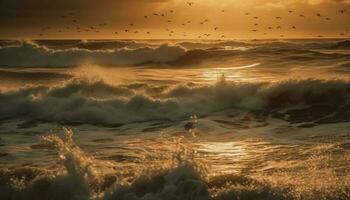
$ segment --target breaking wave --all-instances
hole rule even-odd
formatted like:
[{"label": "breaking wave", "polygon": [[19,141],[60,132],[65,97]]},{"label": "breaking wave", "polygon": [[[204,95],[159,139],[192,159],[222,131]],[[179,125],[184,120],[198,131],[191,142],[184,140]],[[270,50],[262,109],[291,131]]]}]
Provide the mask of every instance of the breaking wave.
[{"label": "breaking wave", "polygon": [[178,46],[170,46],[166,44],[155,47],[143,47],[132,49],[125,48],[106,50],[92,50],[77,48],[73,48],[61,50],[56,50],[45,47],[32,42],[25,42],[17,46],[11,46],[0,48],[0,58],[1,62],[0,65],[5,66],[23,66],[27,67],[32,66],[37,67],[41,66],[45,67],[52,66],[60,67],[73,66],[77,66],[87,62],[103,65],[136,65],[149,62],[156,63],[162,63],[172,61],[185,53],[185,49]]},{"label": "breaking wave", "polygon": [[320,63],[323,61],[343,62],[349,59],[349,53],[325,53],[319,50],[349,50],[349,41],[327,41],[329,42],[311,41],[306,42],[298,41],[214,41],[209,42],[199,41],[169,42],[131,41],[126,40],[106,41],[84,41],[78,40],[58,41],[52,40],[46,41],[44,40],[40,41],[2,41],[0,45],[0,65],[5,66],[33,66],[37,67],[42,66],[56,66],[60,67],[75,66],[81,65],[87,62],[95,64],[112,66],[125,65],[135,65],[158,64],[170,66],[175,66],[198,65],[205,61],[223,61],[235,59],[257,59],[261,62],[274,61],[280,63],[295,61],[307,63],[313,61]]},{"label": "breaking wave", "polygon": [[[194,151],[180,140],[176,139],[169,143],[173,147],[169,157],[158,164],[152,160],[153,164],[151,168],[149,166],[142,168],[133,169],[112,164],[102,160],[98,160],[86,153],[77,146],[72,139],[73,133],[70,129],[65,129],[65,134],[61,137],[54,135],[44,136],[45,140],[56,147],[59,160],[58,165],[53,169],[23,167],[13,168],[1,168],[0,173],[0,198],[18,200],[44,200],[48,199],[55,200],[82,200],[93,199],[116,200],[217,200],[235,199],[246,200],[254,199],[269,200],[273,199],[284,200],[305,199],[309,200],[324,199],[349,199],[350,189],[348,183],[342,184],[338,182],[336,187],[331,187],[327,184],[317,184],[312,180],[291,184],[287,175],[281,183],[274,183],[263,179],[259,180],[239,174],[208,176],[209,167],[190,156]],[[322,182],[321,178],[311,177]],[[141,162],[147,162],[146,158]],[[114,170],[106,170],[110,167]]]},{"label": "breaking wave", "polygon": [[173,121],[184,120],[195,114],[201,117],[207,116],[215,112],[220,112],[226,110],[233,110],[250,112],[266,116],[272,116],[294,122],[301,122],[305,121],[321,123],[328,123],[350,121],[350,82],[343,80],[318,80],[314,79],[300,80],[289,80],[272,83],[246,83],[230,82],[223,79],[214,84],[208,85],[193,84],[167,85],[160,86],[149,84],[125,84],[117,85],[109,84],[104,81],[89,81],[82,79],[74,79],[61,86],[50,87],[46,86],[37,86],[27,87],[16,90],[0,93],[0,120],[18,119],[27,120],[32,123],[45,122],[56,122],[66,124],[90,124],[110,126],[136,122],[142,122],[156,120],[166,120]]}]

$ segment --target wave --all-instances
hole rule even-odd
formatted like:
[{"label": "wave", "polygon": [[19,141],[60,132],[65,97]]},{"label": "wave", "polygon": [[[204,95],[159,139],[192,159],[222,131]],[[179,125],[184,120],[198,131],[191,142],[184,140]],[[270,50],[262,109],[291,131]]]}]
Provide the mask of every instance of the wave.
[{"label": "wave", "polygon": [[[66,124],[88,124],[109,126],[156,120],[165,120],[174,121],[185,120],[194,114],[202,117],[225,110],[234,110],[257,113],[267,116],[272,116],[293,122],[301,122],[332,123],[346,121],[350,121],[350,82],[343,80],[316,80],[312,79],[302,80],[290,80],[273,83],[239,83],[222,80],[215,84],[209,85],[183,84],[174,86],[168,85],[161,86],[146,84],[135,86],[135,84],[123,85],[112,85],[102,81],[89,81],[82,79],[75,79],[61,86],[52,87],[42,86],[28,87],[13,91],[0,93],[0,120],[21,119],[34,123],[43,122],[56,122]],[[285,110],[297,106],[303,106],[303,109]]]},{"label": "wave", "polygon": [[[318,177],[310,171],[310,177],[303,181],[293,183],[293,178],[283,175],[284,181],[274,183],[268,179],[256,179],[239,174],[218,175],[209,177],[207,166],[189,155],[194,152],[186,144],[174,138],[170,144],[175,146],[169,157],[162,160],[161,164],[157,164],[150,158],[154,162],[153,169],[147,168],[149,165],[135,169],[119,166],[102,160],[98,160],[86,153],[75,144],[72,137],[74,133],[69,129],[65,129],[65,134],[61,137],[54,135],[44,136],[45,140],[56,147],[59,161],[55,169],[47,170],[43,168],[24,167],[0,169],[0,199],[31,200],[45,199],[58,200],[64,199],[69,200],[83,199],[120,200],[199,200],[254,199],[269,200],[273,199],[284,200],[305,199],[309,200],[324,199],[347,199],[350,191],[348,182],[340,183],[334,182],[325,184],[323,178],[334,181],[331,173]],[[140,162],[148,163],[146,158]],[[307,169],[302,173],[308,173]],[[330,188],[328,184],[334,184]],[[323,182],[318,185],[317,181]],[[311,163],[317,166],[318,163]],[[114,170],[105,170],[110,168]]]},{"label": "wave", "polygon": [[50,49],[44,46],[41,46],[35,43],[29,42],[25,42],[18,46],[0,47],[0,65],[5,66],[20,66],[27,67],[32,66],[37,67],[44,66],[42,67],[53,66],[61,67],[64,66],[77,66],[87,62],[104,65],[136,65],[149,62],[160,63],[168,62],[174,60],[185,53],[185,49],[178,46],[161,45],[155,48],[147,47],[132,49],[125,48],[109,50],[91,50],[75,48],[62,50],[58,50]]},{"label": "wave", "polygon": [[146,41],[119,40],[105,41],[101,40],[93,41],[69,40],[41,40],[39,41],[28,41],[22,42],[16,41],[2,41],[5,45],[0,48],[0,65],[5,66],[33,66],[37,67],[44,66],[53,66],[62,67],[82,65],[87,62],[100,65],[116,66],[117,65],[145,65],[149,64],[156,65],[179,66],[198,65],[206,61],[223,62],[231,60],[249,60],[254,59],[259,61],[259,63],[265,63],[270,66],[272,62],[278,64],[297,61],[306,66],[319,64],[324,61],[331,62],[330,65],[348,60],[350,54],[337,52],[325,53],[320,50],[344,50],[348,49],[348,41],[309,42],[287,41],[223,41],[201,42],[197,41],[177,42],[169,42],[158,43]]}]

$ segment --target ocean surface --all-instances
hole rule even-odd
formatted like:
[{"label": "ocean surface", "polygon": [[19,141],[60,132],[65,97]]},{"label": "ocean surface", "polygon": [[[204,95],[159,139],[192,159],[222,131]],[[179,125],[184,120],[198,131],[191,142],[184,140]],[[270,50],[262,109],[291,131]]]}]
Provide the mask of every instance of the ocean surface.
[{"label": "ocean surface", "polygon": [[85,200],[89,199],[106,200],[322,200],[350,199],[350,40],[309,39],[301,40],[200,41],[160,40],[72,40],[0,41],[0,200]]}]

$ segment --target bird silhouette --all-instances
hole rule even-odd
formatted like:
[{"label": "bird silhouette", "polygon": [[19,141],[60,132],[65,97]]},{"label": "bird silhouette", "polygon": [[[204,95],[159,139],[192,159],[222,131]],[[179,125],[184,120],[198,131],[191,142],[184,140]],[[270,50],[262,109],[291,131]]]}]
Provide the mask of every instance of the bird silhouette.
[{"label": "bird silhouette", "polygon": [[339,13],[343,14],[347,11],[344,9],[342,9],[338,11]]}]

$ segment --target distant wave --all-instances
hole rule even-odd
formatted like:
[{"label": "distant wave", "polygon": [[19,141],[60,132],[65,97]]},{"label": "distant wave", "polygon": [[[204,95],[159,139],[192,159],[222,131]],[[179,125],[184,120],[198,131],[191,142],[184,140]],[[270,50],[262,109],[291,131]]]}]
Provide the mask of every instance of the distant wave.
[{"label": "distant wave", "polygon": [[0,48],[0,65],[5,66],[50,66],[75,66],[80,65],[86,62],[90,62],[103,65],[135,65],[149,62],[160,63],[168,62],[174,60],[185,53],[185,49],[179,46],[170,46],[166,44],[153,48],[149,47],[145,47],[133,49],[124,48],[109,50],[91,50],[75,48],[60,50],[49,49],[49,48],[30,42],[25,42],[18,46],[9,46]]},{"label": "distant wave", "polygon": [[272,61],[281,63],[293,61],[305,62],[306,66],[312,61],[319,62],[323,60],[338,62],[342,62],[350,59],[350,54],[328,53],[324,53],[319,50],[345,50],[349,49],[349,41],[309,42],[273,41],[235,41],[189,42],[157,43],[145,41],[130,41],[126,40],[106,41],[86,41],[74,40],[64,41],[57,40],[47,41],[28,41],[24,42],[14,41],[3,41],[0,50],[0,66],[36,66],[53,66],[62,67],[82,65],[87,62],[100,65],[107,65],[112,66],[125,65],[129,66],[146,64],[176,66],[198,65],[206,61],[217,61],[224,62],[228,60],[236,59],[257,60],[261,63]]},{"label": "distant wave", "polygon": [[[146,84],[136,87],[132,85],[110,85],[102,81],[91,82],[83,80],[74,80],[62,86],[52,88],[41,86],[25,88],[0,94],[0,120],[21,119],[34,123],[43,122],[56,122],[66,124],[90,124],[110,126],[135,122],[141,122],[155,120],[168,120],[172,121],[185,120],[191,115],[206,116],[212,113],[230,109],[258,113],[265,115],[272,115],[278,118],[295,122],[306,122],[329,123],[345,121],[350,121],[350,82],[338,80],[310,80],[292,80],[275,83],[234,83],[223,81],[213,85],[183,85],[159,87]],[[285,112],[288,107],[303,106],[304,109]]]}]

